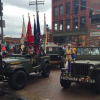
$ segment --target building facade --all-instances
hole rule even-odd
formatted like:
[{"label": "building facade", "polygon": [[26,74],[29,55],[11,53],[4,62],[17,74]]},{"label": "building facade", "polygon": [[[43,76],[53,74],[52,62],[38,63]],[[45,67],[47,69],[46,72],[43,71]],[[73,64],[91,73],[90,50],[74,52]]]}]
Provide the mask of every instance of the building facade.
[{"label": "building facade", "polygon": [[20,44],[20,42],[21,38],[8,37],[5,37],[4,40],[4,44],[6,42],[7,43],[17,44],[15,43]]},{"label": "building facade", "polygon": [[[83,5],[84,6],[99,10],[100,8],[100,0],[52,0],[52,29],[53,41],[57,43],[66,43],[66,44],[70,43],[79,46],[77,45],[87,46],[93,44],[91,45],[99,46],[100,44],[100,29],[99,31],[100,23],[100,12],[94,11],[93,9],[93,14],[92,18],[89,18],[89,11],[91,10],[84,7],[78,6],[78,11],[76,15],[75,13],[75,9],[76,5],[75,4]],[[84,20],[86,24],[84,27],[83,22]]]}]

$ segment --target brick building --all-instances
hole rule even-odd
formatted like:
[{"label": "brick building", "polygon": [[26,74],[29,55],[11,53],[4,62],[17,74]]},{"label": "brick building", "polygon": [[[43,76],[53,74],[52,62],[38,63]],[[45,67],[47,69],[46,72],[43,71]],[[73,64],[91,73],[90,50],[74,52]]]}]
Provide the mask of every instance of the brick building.
[{"label": "brick building", "polygon": [[[89,13],[90,9],[87,9],[83,7],[79,6],[78,7],[78,12],[79,13],[75,14],[75,4],[77,4],[85,6],[96,9],[100,10],[100,0],[52,0],[52,29],[53,41],[57,43],[71,43],[77,45],[82,44],[80,45],[86,46],[90,44],[92,44],[96,46],[99,46],[100,44],[100,30],[98,30],[98,27],[100,27],[100,12],[94,11],[93,10],[93,14],[92,18],[89,18]],[[83,27],[82,23],[85,19],[86,23],[85,27]]]},{"label": "brick building", "polygon": [[12,43],[13,44],[18,43],[19,45],[21,38],[8,37],[5,37],[4,40],[4,44],[5,42],[8,43]]}]

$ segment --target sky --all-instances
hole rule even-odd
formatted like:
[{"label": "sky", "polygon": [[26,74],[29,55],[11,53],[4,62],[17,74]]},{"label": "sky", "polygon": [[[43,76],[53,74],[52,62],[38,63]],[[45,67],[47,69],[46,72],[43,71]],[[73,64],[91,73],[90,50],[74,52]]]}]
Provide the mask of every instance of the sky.
[{"label": "sky", "polygon": [[[1,0],[2,3],[3,1],[3,20],[5,20],[5,28],[3,28],[3,33],[5,36],[6,37],[21,37],[22,29],[23,18],[22,15],[24,15],[26,30],[27,32],[28,18],[28,12],[30,16],[31,25],[33,29],[34,25],[34,19],[33,15],[37,16],[36,15],[36,6],[34,5],[29,6],[29,2],[36,1],[34,0]],[[44,30],[44,12],[46,15],[46,25],[47,23],[50,29],[51,27],[51,17],[52,19],[51,15],[52,17],[51,12],[51,0],[37,0],[39,1],[43,1],[46,3],[43,5],[38,5],[39,17],[40,22],[40,26],[41,34],[43,34]],[[0,31],[1,33],[1,28]]]}]

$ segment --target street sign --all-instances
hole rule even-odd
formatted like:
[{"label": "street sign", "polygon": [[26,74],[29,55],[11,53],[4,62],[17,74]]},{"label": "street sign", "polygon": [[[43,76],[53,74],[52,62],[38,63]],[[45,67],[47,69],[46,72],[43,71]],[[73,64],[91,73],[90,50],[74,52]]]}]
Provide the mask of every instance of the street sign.
[{"label": "street sign", "polygon": [[[2,27],[5,28],[5,20],[2,20]],[[0,21],[0,28],[1,26],[1,19]]]}]

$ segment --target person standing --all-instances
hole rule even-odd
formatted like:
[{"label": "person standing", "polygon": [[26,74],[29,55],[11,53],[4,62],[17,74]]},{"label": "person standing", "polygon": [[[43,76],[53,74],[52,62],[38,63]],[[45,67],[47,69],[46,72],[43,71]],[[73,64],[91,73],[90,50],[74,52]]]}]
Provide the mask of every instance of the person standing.
[{"label": "person standing", "polygon": [[71,63],[72,59],[72,54],[75,54],[73,49],[71,48],[71,44],[68,44],[68,48],[65,53],[66,55],[66,69],[68,69],[69,73],[72,69]]},{"label": "person standing", "polygon": [[63,50],[65,50],[66,52],[67,48],[66,43],[65,45],[64,43]]},{"label": "person standing", "polygon": [[3,44],[1,46],[2,54],[5,55],[6,55],[6,49]]},{"label": "person standing", "polygon": [[8,42],[5,47],[6,49],[7,54],[9,51],[9,49]]}]

